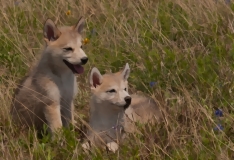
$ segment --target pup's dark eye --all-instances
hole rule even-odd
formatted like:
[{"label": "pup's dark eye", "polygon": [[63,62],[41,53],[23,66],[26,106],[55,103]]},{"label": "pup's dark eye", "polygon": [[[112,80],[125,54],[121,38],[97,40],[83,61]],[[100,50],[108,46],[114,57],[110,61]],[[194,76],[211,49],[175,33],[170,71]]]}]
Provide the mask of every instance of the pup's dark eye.
[{"label": "pup's dark eye", "polygon": [[123,89],[126,91],[127,91],[127,88]]},{"label": "pup's dark eye", "polygon": [[80,48],[83,48],[82,44]]},{"label": "pup's dark eye", "polygon": [[117,91],[114,89],[110,89],[112,90],[109,90],[106,92],[113,93]]},{"label": "pup's dark eye", "polygon": [[72,51],[74,50],[70,47],[67,47],[62,49],[65,51]]}]

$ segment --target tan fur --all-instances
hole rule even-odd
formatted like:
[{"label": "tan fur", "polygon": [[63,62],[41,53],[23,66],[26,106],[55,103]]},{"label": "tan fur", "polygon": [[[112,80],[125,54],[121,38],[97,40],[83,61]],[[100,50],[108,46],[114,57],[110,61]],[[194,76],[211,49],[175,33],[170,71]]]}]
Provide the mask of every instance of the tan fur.
[{"label": "tan fur", "polygon": [[[123,70],[119,72],[115,73],[110,73],[103,75],[101,75],[97,68],[93,68],[90,75],[90,82],[91,86],[92,94],[90,102],[90,119],[89,123],[91,128],[88,133],[88,138],[93,145],[100,146],[104,142],[111,151],[115,152],[118,148],[118,144],[123,138],[123,131],[132,133],[137,131],[133,122],[147,123],[149,122],[153,123],[157,122],[155,120],[161,118],[161,113],[154,100],[151,98],[138,95],[131,95],[131,103],[125,111],[124,106],[124,97],[129,97],[128,90],[128,81],[127,81],[130,71],[128,64],[126,64]],[[82,145],[84,149],[89,149],[88,143],[85,143]],[[111,93],[106,92],[114,88],[116,92],[111,94]]]},{"label": "tan fur", "polygon": [[[24,80],[19,85],[17,89],[13,100],[11,112],[14,122],[19,125],[25,125],[29,127],[34,126],[38,131],[42,130],[43,124],[47,124],[51,132],[53,132],[63,126],[68,126],[70,122],[74,123],[74,117],[73,113],[74,107],[73,100],[77,93],[77,86],[76,77],[70,68],[65,64],[64,59],[73,66],[80,66],[77,68],[82,68],[81,65],[86,64],[81,59],[87,57],[83,50],[80,48],[82,44],[81,33],[84,24],[84,20],[82,17],[76,25],[77,26],[57,28],[52,20],[48,19],[45,24],[44,29],[44,33],[46,44],[45,48],[38,63]],[[72,50],[65,49],[70,46]],[[82,73],[81,71],[77,72],[78,73]]]},{"label": "tan fur", "polygon": [[62,124],[60,109],[59,104],[53,104],[53,105],[45,107],[44,113],[45,115],[46,120],[48,121],[48,125],[51,126],[51,131],[53,132],[57,129],[61,128]]},{"label": "tan fur", "polygon": [[131,105],[125,110],[124,118],[124,122],[123,124],[125,132],[132,133],[137,132],[137,129],[135,125],[135,122],[138,122],[142,124],[148,124],[146,123],[155,124],[162,120],[162,115],[160,110],[153,98],[147,97],[142,95],[138,95],[134,94],[135,95],[131,95],[132,99]]}]

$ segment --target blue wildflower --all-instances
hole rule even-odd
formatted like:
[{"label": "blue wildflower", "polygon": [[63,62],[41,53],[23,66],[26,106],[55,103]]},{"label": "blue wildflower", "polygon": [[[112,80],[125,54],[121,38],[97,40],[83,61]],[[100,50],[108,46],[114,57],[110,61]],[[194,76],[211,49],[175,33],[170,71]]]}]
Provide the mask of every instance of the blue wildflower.
[{"label": "blue wildflower", "polygon": [[220,124],[218,124],[217,127],[214,128],[214,130],[217,130],[215,131],[219,130],[219,131],[224,129],[224,127]]},{"label": "blue wildflower", "polygon": [[223,117],[223,113],[222,110],[218,109],[215,111],[215,115],[218,117]]},{"label": "blue wildflower", "polygon": [[157,83],[158,82],[150,82],[149,86],[150,84],[150,88],[151,87],[155,86]]}]

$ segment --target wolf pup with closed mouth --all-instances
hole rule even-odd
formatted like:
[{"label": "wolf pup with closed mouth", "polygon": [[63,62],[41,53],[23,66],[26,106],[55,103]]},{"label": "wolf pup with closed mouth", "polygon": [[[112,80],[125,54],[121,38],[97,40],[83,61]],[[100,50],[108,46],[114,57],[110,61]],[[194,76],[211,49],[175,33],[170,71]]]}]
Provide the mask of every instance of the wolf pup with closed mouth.
[{"label": "wolf pup with closed mouth", "polygon": [[153,120],[154,117],[159,118],[161,117],[160,111],[158,107],[152,98],[142,96],[138,95],[134,95],[130,96],[128,92],[128,79],[130,72],[130,68],[128,62],[123,69],[118,72],[101,75],[98,69],[94,67],[91,71],[90,78],[89,83],[90,81],[92,95],[90,101],[90,117],[89,121],[90,129],[88,130],[87,137],[90,143],[87,142],[82,144],[82,146],[86,151],[90,149],[90,144],[98,147],[107,146],[109,150],[114,152],[119,148],[118,144],[124,136],[123,131],[127,130],[126,131],[130,133],[134,133],[137,129],[135,127],[134,122],[139,121],[143,123],[147,123]]}]

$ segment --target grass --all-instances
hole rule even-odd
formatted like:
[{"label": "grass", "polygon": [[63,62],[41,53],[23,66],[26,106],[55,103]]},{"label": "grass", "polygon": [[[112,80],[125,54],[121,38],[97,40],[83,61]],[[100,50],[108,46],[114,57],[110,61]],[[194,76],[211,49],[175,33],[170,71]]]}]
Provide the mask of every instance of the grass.
[{"label": "grass", "polygon": [[[200,159],[234,159],[234,98],[233,94],[234,90],[234,42],[234,4],[227,5],[222,1],[208,0],[199,2],[195,0],[183,0],[145,1],[101,0],[96,1],[72,0],[51,1],[47,0],[29,1],[15,1],[9,0],[1,3],[0,12],[0,100],[0,159],[88,159],[187,159],[191,160]],[[89,43],[83,48],[89,57],[89,61],[85,68],[85,73],[78,76],[80,92],[76,100],[76,119],[79,123],[74,128],[66,130],[52,142],[47,136],[39,140],[34,132],[15,128],[10,119],[9,112],[13,91],[19,81],[28,71],[40,54],[44,44],[42,30],[44,22],[47,18],[52,18],[59,25],[70,25],[77,21],[81,15],[85,15],[87,23],[84,38],[89,38]],[[110,71],[115,72],[127,62],[131,65],[130,84],[131,93],[140,91],[157,98],[160,107],[165,115],[165,122],[154,127],[153,134],[149,135],[144,126],[141,127],[144,135],[132,134],[122,145],[118,153],[114,154],[98,150],[88,154],[82,151],[81,144],[82,135],[81,131],[84,127],[83,120],[87,120],[88,114],[88,104],[90,91],[87,79],[91,68],[95,66],[99,68],[101,72]],[[218,123],[214,113],[217,108],[221,108],[224,114],[221,121],[224,128],[221,132],[212,130]],[[158,137],[155,144],[151,141],[152,135]],[[149,86],[150,82],[156,82],[154,87]]]}]

